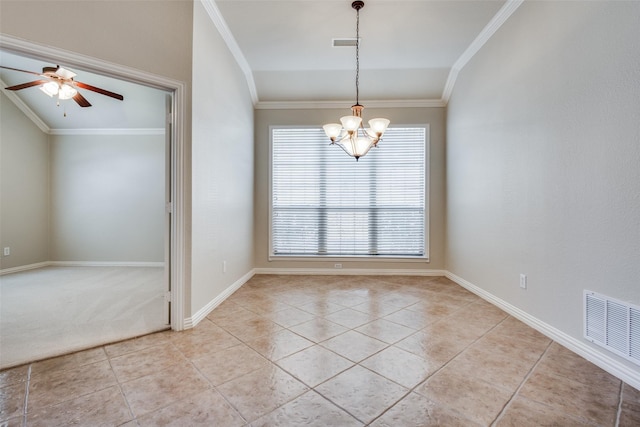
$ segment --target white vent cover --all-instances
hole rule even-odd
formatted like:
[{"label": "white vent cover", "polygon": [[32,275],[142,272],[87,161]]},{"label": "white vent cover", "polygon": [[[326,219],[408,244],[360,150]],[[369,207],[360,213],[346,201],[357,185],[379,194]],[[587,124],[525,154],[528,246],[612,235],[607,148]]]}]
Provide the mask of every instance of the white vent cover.
[{"label": "white vent cover", "polygon": [[640,365],[640,307],[589,291],[584,290],[584,337],[588,340],[605,348],[635,363]]}]

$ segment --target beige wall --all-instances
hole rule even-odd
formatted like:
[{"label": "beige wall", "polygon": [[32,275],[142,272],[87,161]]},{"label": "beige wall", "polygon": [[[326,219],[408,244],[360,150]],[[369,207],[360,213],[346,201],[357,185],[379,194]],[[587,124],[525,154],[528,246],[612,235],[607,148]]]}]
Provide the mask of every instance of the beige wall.
[{"label": "beige wall", "polygon": [[[192,168],[193,188],[192,192],[193,208],[193,240],[191,314],[194,314],[253,269],[253,105],[244,76],[201,4],[196,2],[194,6],[193,51],[193,163]],[[226,261],[227,271],[223,272],[223,261]]]},{"label": "beige wall", "polygon": [[[343,269],[356,269],[371,268],[375,269],[436,270],[444,268],[445,190],[445,108],[400,108],[384,109],[368,108],[364,110],[364,117],[385,117],[391,120],[392,125],[408,124],[413,125],[429,124],[430,133],[429,174],[429,246],[430,262],[342,261]],[[344,109],[264,110],[256,110],[255,157],[256,190],[255,195],[255,267],[260,268],[290,268],[333,269],[335,261],[269,261],[269,169],[270,165],[269,134],[269,126],[315,126],[320,127],[325,123],[334,122],[350,110],[347,104]]]},{"label": "beige wall", "polygon": [[164,262],[165,172],[165,135],[51,135],[51,174],[51,261],[148,262]]},{"label": "beige wall", "polygon": [[[448,110],[447,143],[447,270],[582,342],[583,290],[587,289],[640,305],[640,125],[640,2],[525,2],[460,73]],[[528,290],[519,289],[519,273],[528,274]]]},{"label": "beige wall", "polygon": [[[42,262],[49,261],[49,152],[48,135],[44,133],[13,104],[3,93],[0,97],[0,269],[4,269]],[[11,249],[10,256],[4,257],[2,250],[5,246]]]}]

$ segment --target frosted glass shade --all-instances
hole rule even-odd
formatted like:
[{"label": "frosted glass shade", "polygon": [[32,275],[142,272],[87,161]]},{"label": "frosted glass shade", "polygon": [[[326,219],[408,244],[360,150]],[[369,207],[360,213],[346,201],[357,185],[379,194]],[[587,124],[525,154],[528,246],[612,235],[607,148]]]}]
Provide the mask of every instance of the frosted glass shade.
[{"label": "frosted glass shade", "polygon": [[379,137],[385,132],[387,128],[390,123],[390,120],[382,118],[375,118],[368,121],[369,125],[372,131]]},{"label": "frosted glass shade", "polygon": [[327,136],[328,137],[333,141],[339,137],[342,131],[342,125],[335,123],[331,123],[323,126],[323,128]]},{"label": "frosted glass shade", "polygon": [[77,93],[77,90],[71,86],[67,84],[63,84],[60,88],[59,93],[59,99],[60,99],[64,100],[73,98]]},{"label": "frosted glass shade", "polygon": [[59,88],[58,84],[55,82],[51,81],[42,85],[40,88],[44,93],[51,97],[58,94]]},{"label": "frosted glass shade", "polygon": [[362,121],[362,117],[352,116],[343,116],[340,120],[345,130],[352,132],[357,130],[357,129],[360,125]]}]

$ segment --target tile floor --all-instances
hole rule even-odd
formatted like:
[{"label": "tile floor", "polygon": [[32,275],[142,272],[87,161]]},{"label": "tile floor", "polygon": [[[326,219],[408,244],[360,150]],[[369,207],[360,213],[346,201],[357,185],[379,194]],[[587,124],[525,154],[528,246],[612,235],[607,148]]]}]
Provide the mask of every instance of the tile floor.
[{"label": "tile floor", "polygon": [[168,331],[18,367],[0,372],[0,426],[122,425],[127,426],[365,426],[640,426],[640,392],[627,385],[445,278],[358,276],[259,276],[254,277],[192,330],[179,333]]}]

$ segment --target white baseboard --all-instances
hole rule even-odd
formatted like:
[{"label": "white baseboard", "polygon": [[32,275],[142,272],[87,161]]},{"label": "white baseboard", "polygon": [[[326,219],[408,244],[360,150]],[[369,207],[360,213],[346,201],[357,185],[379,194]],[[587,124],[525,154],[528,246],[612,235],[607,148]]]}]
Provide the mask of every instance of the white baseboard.
[{"label": "white baseboard", "polygon": [[640,370],[634,369],[627,366],[614,358],[607,355],[590,347],[584,342],[569,335],[499,298],[477,286],[454,274],[447,271],[446,277],[494,305],[572,351],[598,366],[636,389],[640,389]]},{"label": "white baseboard", "polygon": [[44,261],[46,262],[42,262],[9,268],[8,268],[0,270],[0,276],[3,275],[13,273],[41,268],[51,265],[49,261]]},{"label": "white baseboard", "polygon": [[55,266],[78,267],[164,267],[164,262],[129,262],[107,261],[50,261],[48,265]]},{"label": "white baseboard", "polygon": [[238,289],[253,277],[255,273],[253,269],[227,288],[221,293],[199,310],[192,316],[184,319],[184,330],[189,329],[194,327],[219,305],[223,302]]},{"label": "white baseboard", "polygon": [[446,270],[400,269],[325,269],[285,268],[254,268],[255,274],[276,275],[362,275],[389,276],[393,275],[398,276],[446,276]]}]

